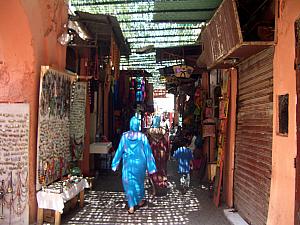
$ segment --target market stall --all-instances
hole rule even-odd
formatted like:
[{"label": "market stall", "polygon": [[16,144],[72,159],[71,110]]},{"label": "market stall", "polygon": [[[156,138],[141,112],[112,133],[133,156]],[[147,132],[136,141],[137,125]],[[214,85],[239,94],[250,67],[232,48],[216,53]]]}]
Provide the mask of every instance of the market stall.
[{"label": "market stall", "polygon": [[86,179],[79,177],[70,177],[70,178],[62,181],[54,182],[50,185],[37,192],[38,212],[38,222],[37,220],[38,225],[43,224],[44,218],[44,209],[53,210],[55,211],[55,215],[54,222],[55,225],[59,225],[61,222],[61,215],[63,212],[66,202],[71,200],[79,194],[80,207],[83,207],[84,203],[84,189],[90,187]]},{"label": "market stall", "polygon": [[43,209],[55,210],[55,224],[60,224],[60,216],[63,211],[65,202],[73,199],[80,194],[81,206],[83,206],[84,189],[89,187],[87,180],[83,178],[80,168],[78,166],[78,162],[82,160],[85,136],[85,116],[87,87],[86,82],[79,82],[80,77],[70,73],[61,72],[46,66],[41,67],[40,91],[39,106],[38,129],[37,169],[37,178],[36,183],[38,208],[38,221],[41,225],[43,221]]},{"label": "market stall", "polygon": [[0,106],[0,164],[0,224],[9,224],[7,225],[17,224],[24,225],[29,224],[29,183],[28,185],[29,179],[29,159],[28,154],[29,150],[29,104],[25,103],[1,103]]}]

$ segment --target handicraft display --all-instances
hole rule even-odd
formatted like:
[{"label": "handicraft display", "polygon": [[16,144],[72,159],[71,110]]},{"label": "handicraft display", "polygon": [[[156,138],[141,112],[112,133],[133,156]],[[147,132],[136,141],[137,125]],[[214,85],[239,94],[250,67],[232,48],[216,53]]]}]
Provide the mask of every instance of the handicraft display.
[{"label": "handicraft display", "polygon": [[4,104],[0,104],[0,224],[29,224],[28,217],[29,219],[28,192],[28,167],[29,158],[28,160],[29,144],[29,104]]},{"label": "handicraft display", "polygon": [[190,66],[184,65],[176,65],[178,66],[173,66],[173,70],[174,70],[175,77],[182,78],[190,78],[190,77],[194,70],[194,68]]},{"label": "handicraft display", "polygon": [[203,132],[202,137],[215,137],[215,125],[213,124],[203,124]]},{"label": "handicraft display", "polygon": [[40,86],[39,107],[38,130],[37,163],[37,191],[43,186],[51,183],[67,173],[68,167],[71,160],[70,147],[70,105],[71,101],[70,97],[71,93],[71,84],[72,80],[70,75],[51,69],[48,67],[42,67],[41,72]]},{"label": "handicraft display", "polygon": [[213,108],[211,107],[206,107],[205,110],[205,118],[213,118]]},{"label": "handicraft display", "polygon": [[50,193],[54,193],[59,194],[64,193],[62,192],[67,191],[75,185],[73,184],[77,184],[84,178],[82,177],[72,176],[68,176],[68,178],[66,179],[51,183],[51,184],[44,188],[42,188],[42,191]]},{"label": "handicraft display", "polygon": [[84,143],[85,131],[85,117],[86,101],[86,97],[87,87],[86,82],[75,82],[73,83],[71,100],[70,119],[70,130],[71,150],[72,160],[75,161],[82,160],[83,154]]},{"label": "handicraft display", "polygon": [[136,94],[135,91],[135,79],[131,78],[129,78],[129,101],[132,103],[136,102],[135,101]]},{"label": "handicraft display", "polygon": [[222,99],[224,98],[222,98],[219,103],[219,118],[221,119],[225,119],[227,118],[228,110],[228,100],[229,102],[228,98]]},{"label": "handicraft display", "polygon": [[136,102],[143,102],[145,98],[145,80],[141,78],[136,78]]},{"label": "handicraft display", "polygon": [[144,78],[138,77],[136,78],[129,78],[129,101],[134,104],[135,103],[142,103],[145,101],[146,95],[146,82]]},{"label": "handicraft display", "polygon": [[228,122],[229,105],[230,89],[230,71],[225,71],[222,77],[223,79],[221,91],[222,95],[219,99],[220,99],[219,106],[219,120],[218,143],[218,155],[217,160],[216,175],[214,185],[214,202],[216,206],[218,206],[220,201],[220,196],[223,173],[224,157],[224,152],[226,149],[227,128]]}]

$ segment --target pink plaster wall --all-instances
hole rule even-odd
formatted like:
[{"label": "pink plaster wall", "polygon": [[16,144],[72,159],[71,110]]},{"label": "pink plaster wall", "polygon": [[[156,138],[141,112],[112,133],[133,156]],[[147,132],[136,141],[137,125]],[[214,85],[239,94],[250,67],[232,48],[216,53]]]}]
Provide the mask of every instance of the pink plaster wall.
[{"label": "pink plaster wall", "polygon": [[[273,136],[272,167],[272,175],[269,208],[267,225],[271,225],[294,224],[295,190],[295,178],[294,159],[296,156],[297,150],[296,141],[297,143],[296,134],[296,74],[294,69],[295,49],[295,43],[294,22],[300,15],[300,0],[281,0],[279,8],[280,10],[280,16],[278,19],[278,42],[275,48],[274,65],[274,97]],[[278,111],[277,107],[278,103],[278,96],[283,94],[289,94],[289,133],[287,137],[277,135],[278,125]]]},{"label": "pink plaster wall", "polygon": [[41,65],[50,65],[61,70],[65,68],[65,48],[57,42],[57,38],[63,30],[63,25],[67,20],[67,6],[64,0],[10,0],[8,1],[0,1],[0,98],[0,102],[26,102],[30,104],[30,127],[29,150],[29,191],[30,223],[34,223],[36,219],[35,175],[36,173],[36,146],[37,124],[37,118],[40,68]]}]

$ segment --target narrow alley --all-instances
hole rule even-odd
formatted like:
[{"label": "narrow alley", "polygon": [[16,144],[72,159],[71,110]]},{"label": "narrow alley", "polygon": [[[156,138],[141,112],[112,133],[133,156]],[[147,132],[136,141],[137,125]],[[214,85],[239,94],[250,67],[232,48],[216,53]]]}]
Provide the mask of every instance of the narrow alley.
[{"label": "narrow alley", "polygon": [[179,188],[179,177],[176,171],[176,165],[175,161],[169,161],[168,172],[168,179],[171,185],[168,191],[150,199],[147,192],[147,185],[145,185],[146,189],[146,196],[147,202],[145,206],[139,209],[132,215],[127,214],[126,203],[121,181],[121,176],[119,172],[115,173],[111,172],[101,173],[96,181],[92,191],[87,191],[84,208],[75,210],[68,214],[62,216],[62,224],[130,224],[171,224],[210,225],[228,225],[230,224],[225,217],[223,211],[223,207],[216,208],[213,203],[208,189],[208,185],[199,183],[197,172],[193,173],[191,179],[191,185],[187,193],[183,194]]},{"label": "narrow alley", "polygon": [[[94,224],[117,225],[121,224],[220,225],[300,225],[300,0],[8,0],[0,0],[0,225],[27,225],[64,224],[87,225]],[[182,187],[188,187],[186,193],[182,193]]]}]

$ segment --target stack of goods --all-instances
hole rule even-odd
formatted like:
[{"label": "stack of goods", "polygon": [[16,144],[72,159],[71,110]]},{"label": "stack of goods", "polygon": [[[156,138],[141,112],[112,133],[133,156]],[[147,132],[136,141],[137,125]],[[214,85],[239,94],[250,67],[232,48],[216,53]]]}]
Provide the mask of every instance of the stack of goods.
[{"label": "stack of goods", "polygon": [[65,191],[69,190],[73,185],[79,183],[83,178],[84,177],[73,176],[69,175],[67,178],[60,181],[54,182],[47,186],[43,187],[42,188],[43,191],[50,193],[55,193],[59,194],[64,192]]}]

